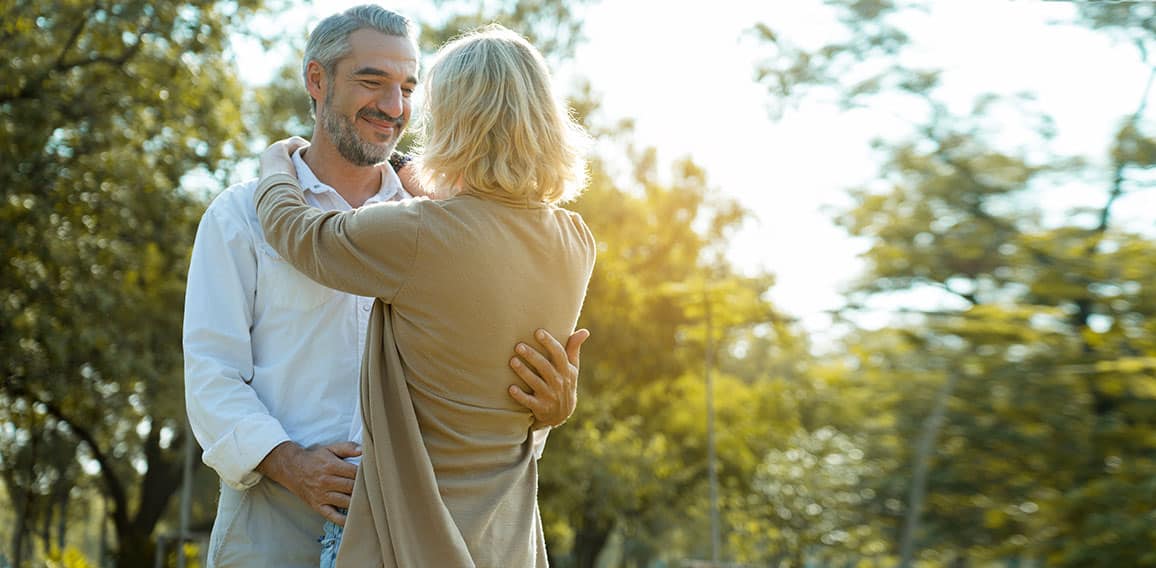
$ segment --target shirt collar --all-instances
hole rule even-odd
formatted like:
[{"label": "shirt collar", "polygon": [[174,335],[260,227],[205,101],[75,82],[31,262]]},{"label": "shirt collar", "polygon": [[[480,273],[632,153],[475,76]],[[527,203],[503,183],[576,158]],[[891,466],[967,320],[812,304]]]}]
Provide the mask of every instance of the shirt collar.
[{"label": "shirt collar", "polygon": [[[381,168],[381,185],[378,193],[368,199],[367,203],[405,199],[411,197],[404,189],[399,178],[392,168],[387,165]],[[320,181],[302,158],[303,147],[295,151],[292,157],[299,182],[304,190],[318,194],[323,194],[329,192],[340,195],[334,188]]]}]

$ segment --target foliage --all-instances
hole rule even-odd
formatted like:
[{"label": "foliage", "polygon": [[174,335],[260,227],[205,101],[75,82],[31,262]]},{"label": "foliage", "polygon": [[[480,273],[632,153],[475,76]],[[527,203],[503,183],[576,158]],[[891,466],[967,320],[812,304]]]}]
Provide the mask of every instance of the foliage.
[{"label": "foliage", "polygon": [[554,0],[505,0],[495,3],[479,3],[466,0],[435,0],[434,4],[441,18],[441,22],[424,22],[421,37],[423,51],[431,53],[455,37],[469,30],[491,22],[501,23],[523,35],[544,54],[555,57],[565,57],[573,54],[574,49],[582,40],[582,20],[578,15],[584,5],[593,2],[589,0],[566,2]]},{"label": "foliage", "polygon": [[[183,177],[197,169],[211,176],[223,161],[233,158],[241,135],[236,74],[223,57],[229,30],[258,5],[257,1],[156,3],[126,1],[110,5],[64,1],[5,3],[0,31],[9,79],[0,88],[0,182],[0,240],[5,266],[0,275],[0,415],[7,426],[0,436],[5,447],[5,475],[29,475],[8,488],[26,499],[47,499],[51,480],[77,484],[79,463],[100,476],[99,488],[108,498],[123,567],[150,561],[149,537],[179,480],[177,458],[167,450],[183,436],[180,367],[180,325],[184,268],[201,202],[180,188]],[[49,448],[31,445],[43,427],[71,442]]]},{"label": "foliage", "polygon": [[[842,431],[870,433],[873,443],[863,451],[892,465],[867,483],[887,505],[872,524],[891,528],[891,541],[915,542],[916,556],[964,559],[1034,557],[1055,566],[1153,565],[1150,511],[1127,504],[1150,499],[1144,478],[1153,466],[1156,398],[1151,393],[1153,296],[1148,281],[1155,239],[1115,228],[1113,215],[1121,197],[1144,188],[1144,171],[1152,167],[1153,138],[1144,124],[1146,91],[1136,111],[1123,115],[1116,139],[1106,140],[1108,164],[1054,155],[1047,146],[1058,124],[1033,108],[1030,95],[994,93],[980,96],[967,114],[954,114],[941,99],[940,70],[908,65],[909,41],[898,17],[913,10],[931,10],[930,4],[879,0],[833,0],[825,3],[848,28],[840,40],[813,50],[800,49],[783,34],[764,25],[755,29],[772,53],[757,72],[783,108],[811,93],[829,93],[847,109],[904,103],[913,119],[908,136],[874,143],[884,159],[878,179],[851,192],[855,203],[837,218],[850,234],[865,240],[867,271],[848,296],[847,316],[877,306],[880,298],[935,297],[935,308],[904,308],[886,329],[858,331],[846,341],[851,401],[875,401],[880,419]],[[1125,3],[1080,5],[1084,23],[1134,42],[1145,56],[1153,38],[1150,6]],[[1060,222],[1050,221],[1040,194],[1079,179],[1099,182],[1100,206],[1072,211]],[[1002,142],[1007,108],[1015,108],[1034,139],[1016,148]],[[923,438],[933,442],[928,456],[917,452],[910,441]],[[912,562],[911,551],[902,550],[901,562]],[[926,469],[926,482],[914,474]]]},{"label": "foliage", "polygon": [[[766,22],[753,26],[769,55],[753,70],[777,116],[803,99],[825,98],[847,110],[901,107],[910,122],[904,135],[875,141],[879,176],[849,192],[852,203],[835,221],[865,245],[865,273],[847,292],[846,322],[883,305],[903,304],[885,328],[860,327],[819,361],[804,334],[766,299],[772,276],[744,273],[726,261],[725,248],[750,213],[712,188],[706,173],[690,159],[660,168],[654,151],[634,148],[629,124],[596,124],[597,96],[588,89],[574,94],[575,115],[631,164],[627,173],[594,159],[589,190],[575,205],[594,230],[601,250],[581,324],[595,332],[584,350],[579,411],[553,434],[540,468],[542,512],[554,565],[587,567],[606,560],[635,566],[709,556],[706,372],[711,374],[725,559],[775,565],[854,562],[943,564],[1024,559],[1055,566],[1155,566],[1156,382],[1156,239],[1120,228],[1115,217],[1123,199],[1150,186],[1156,142],[1144,100],[1124,114],[1101,157],[1058,155],[1049,148],[1059,125],[1025,93],[988,93],[966,108],[946,104],[942,71],[913,56],[909,17],[935,8],[919,0],[828,0],[829,14],[846,28],[821,46],[803,46]],[[312,124],[295,54],[269,84],[246,90],[228,62],[227,38],[264,5],[257,1],[95,4],[4,2],[0,38],[9,80],[0,88],[0,242],[0,474],[15,523],[5,535],[16,563],[38,555],[58,565],[84,565],[69,527],[97,494],[106,499],[123,566],[146,564],[176,482],[184,416],[180,396],[179,326],[187,252],[204,199],[189,187],[223,186],[236,162],[267,139],[308,134]],[[581,3],[535,0],[478,3],[438,0],[438,21],[421,22],[424,51],[475,25],[496,20],[527,35],[555,62],[571,56],[581,36]],[[1081,24],[1136,47],[1146,64],[1156,38],[1156,10],[1143,3],[1085,3],[1073,8]],[[1100,200],[1057,219],[1043,195],[1075,183]],[[259,39],[301,47],[305,38],[276,34]],[[1009,126],[1031,134],[1008,143]]]},{"label": "foliage", "polygon": [[[820,543],[830,556],[818,559],[833,562],[839,558],[862,554],[868,556],[884,552],[887,546],[876,533],[866,513],[877,494],[865,483],[880,473],[854,439],[831,427],[825,426],[813,432],[799,429],[784,444],[785,449],[776,448],[768,452],[756,471],[751,493],[735,507],[734,531],[730,537],[733,546],[741,559],[749,561],[788,558],[796,565],[802,565],[808,549]],[[768,526],[766,519],[775,519]]]},{"label": "foliage", "polygon": [[50,568],[96,568],[97,565],[91,562],[78,550],[72,547],[68,547],[63,550],[53,550],[46,559],[46,565]]}]

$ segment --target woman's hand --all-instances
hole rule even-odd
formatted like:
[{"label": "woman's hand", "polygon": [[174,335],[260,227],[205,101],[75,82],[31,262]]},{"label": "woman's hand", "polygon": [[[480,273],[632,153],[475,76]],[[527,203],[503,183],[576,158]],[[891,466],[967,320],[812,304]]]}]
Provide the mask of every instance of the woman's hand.
[{"label": "woman's hand", "polygon": [[300,148],[307,147],[310,142],[300,137],[294,136],[289,138],[277,141],[268,147],[260,156],[260,177],[264,178],[272,174],[283,173],[298,177],[291,156]]}]

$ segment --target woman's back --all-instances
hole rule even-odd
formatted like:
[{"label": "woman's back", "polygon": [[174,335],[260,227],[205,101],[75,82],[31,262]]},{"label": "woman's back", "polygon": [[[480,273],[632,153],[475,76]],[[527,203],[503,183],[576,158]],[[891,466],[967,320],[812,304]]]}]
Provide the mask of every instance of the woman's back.
[{"label": "woman's back", "polygon": [[531,413],[509,397],[506,387],[517,379],[508,366],[511,345],[530,340],[527,330],[542,328],[559,337],[568,337],[577,323],[597,250],[592,236],[579,215],[547,204],[517,205],[468,194],[441,201],[417,200],[379,204],[344,213],[324,212],[306,206],[292,176],[277,175],[266,178],[257,192],[257,206],[269,243],[298,269],[326,286],[381,299],[370,319],[361,381],[364,451],[337,565],[342,566],[374,565],[382,557],[385,566],[546,566],[545,547],[536,503],[537,473],[530,442]]},{"label": "woman's back", "polygon": [[517,378],[507,365],[512,355],[509,347],[519,341],[533,343],[527,331],[540,327],[562,338],[572,333],[582,306],[595,255],[593,238],[578,215],[550,206],[516,206],[467,195],[423,204],[411,279],[391,301],[393,330],[413,404],[442,497],[479,566],[522,565],[511,558],[538,530],[536,508],[537,475],[528,432],[534,417],[507,394],[506,387]]}]

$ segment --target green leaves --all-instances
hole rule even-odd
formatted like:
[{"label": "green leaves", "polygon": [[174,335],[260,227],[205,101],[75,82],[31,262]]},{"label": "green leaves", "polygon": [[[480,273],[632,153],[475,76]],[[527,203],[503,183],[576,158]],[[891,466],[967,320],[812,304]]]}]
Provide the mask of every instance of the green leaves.
[{"label": "green leaves", "polygon": [[[0,160],[9,165],[0,174],[0,247],[5,252],[0,278],[0,320],[6,322],[0,335],[0,419],[19,427],[0,436],[3,445],[29,453],[41,476],[58,476],[78,484],[86,475],[75,468],[82,453],[101,478],[98,487],[110,497],[109,515],[124,547],[125,558],[150,554],[127,543],[146,542],[177,481],[167,469],[176,456],[153,451],[159,430],[182,431],[180,328],[184,273],[194,228],[203,204],[180,187],[191,170],[215,171],[234,154],[241,136],[238,75],[223,56],[228,31],[259,4],[255,2],[117,3],[113,5],[60,1],[44,3],[8,3],[4,9],[4,49],[13,80],[0,87]],[[61,462],[42,462],[46,456],[28,448],[25,436],[40,416],[61,424],[71,454]],[[137,482],[158,490],[144,495],[132,491]],[[18,403],[29,403],[21,418],[12,414]],[[52,515],[47,505],[39,514]]]},{"label": "green leaves", "polygon": [[[918,506],[908,534],[924,557],[996,559],[1029,556],[1057,566],[1156,565],[1151,553],[1150,512],[1131,503],[1150,502],[1149,487],[1140,480],[1152,470],[1154,364],[1153,296],[1148,285],[1156,243],[1150,234],[1134,234],[1115,226],[1119,198],[1141,187],[1156,151],[1145,127],[1147,87],[1136,110],[1121,108],[1122,124],[1106,144],[1111,163],[1099,170],[1093,160],[1052,155],[1047,145],[1059,125],[1042,113],[1030,111],[1028,142],[1012,148],[1004,143],[1006,125],[995,127],[1006,108],[1032,108],[1030,93],[980,95],[967,113],[952,113],[941,99],[938,69],[901,69],[909,42],[899,24],[923,4],[832,0],[827,3],[846,27],[847,37],[805,52],[790,45],[788,35],[758,29],[771,54],[758,76],[778,80],[767,87],[777,104],[813,92],[835,91],[836,99],[853,105],[900,97],[929,110],[905,138],[875,142],[884,158],[877,181],[852,191],[853,204],[836,219],[851,235],[866,240],[866,271],[849,295],[849,320],[857,308],[900,304],[886,328],[861,330],[846,338],[847,367],[824,368],[824,384],[838,384],[843,397],[826,416],[841,433],[868,433],[863,451],[881,465],[862,479],[884,506],[862,521],[875,527],[893,525],[895,516]],[[1156,10],[1136,3],[1093,3],[1078,7],[1083,23],[1134,44],[1145,62],[1154,46]],[[1060,216],[1040,190],[1070,185],[1077,179],[1099,179],[1100,204]],[[912,472],[927,466],[926,505],[912,497]],[[932,456],[914,454],[909,441],[929,436],[935,441]],[[947,393],[942,428],[932,422],[936,391]],[[780,523],[764,534],[780,540],[786,534]],[[874,410],[866,417],[855,405],[867,405]],[[791,466],[782,454],[767,456]],[[943,392],[950,376],[959,381]]]}]

